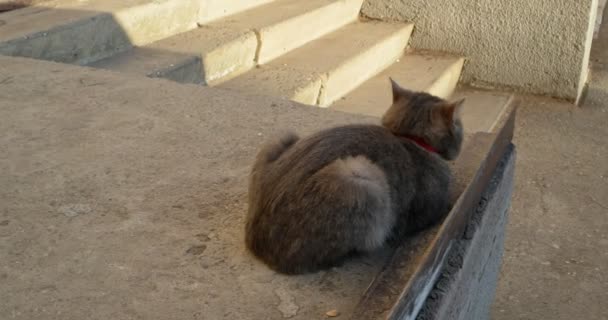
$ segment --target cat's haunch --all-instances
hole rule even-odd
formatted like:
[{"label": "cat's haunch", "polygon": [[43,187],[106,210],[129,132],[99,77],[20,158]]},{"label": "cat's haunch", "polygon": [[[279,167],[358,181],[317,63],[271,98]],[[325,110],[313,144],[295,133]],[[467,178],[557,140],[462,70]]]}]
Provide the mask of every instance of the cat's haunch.
[{"label": "cat's haunch", "polygon": [[303,139],[292,133],[283,134],[266,143],[258,153],[251,172],[248,195],[249,206],[246,224],[246,244],[250,251],[274,270],[288,274],[301,274],[337,266],[353,254],[371,251],[387,244],[398,245],[405,236],[439,221],[449,210],[448,191],[451,174],[445,160],[454,159],[459,154],[463,137],[463,130],[460,116],[463,100],[452,103],[428,94],[406,90],[392,80],[393,103],[382,119],[382,126],[368,125],[350,125],[328,129]]}]

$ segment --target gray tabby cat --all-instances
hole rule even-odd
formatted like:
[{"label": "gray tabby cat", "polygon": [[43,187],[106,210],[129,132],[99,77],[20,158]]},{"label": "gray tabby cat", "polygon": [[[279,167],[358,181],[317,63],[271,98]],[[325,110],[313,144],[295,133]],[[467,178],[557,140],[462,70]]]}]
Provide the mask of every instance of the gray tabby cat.
[{"label": "gray tabby cat", "polygon": [[398,245],[405,236],[439,221],[449,211],[448,190],[451,174],[445,159],[452,160],[459,154],[463,137],[463,131],[459,113],[464,100],[452,103],[425,93],[413,92],[402,88],[392,80],[393,103],[382,119],[382,126],[370,125],[350,125],[328,129],[302,139],[292,133],[281,136],[263,146],[256,159],[250,176],[249,195],[249,208],[246,225],[246,246],[260,259],[276,271],[288,274],[297,274],[313,272],[339,265],[352,254],[374,250],[386,244]]}]

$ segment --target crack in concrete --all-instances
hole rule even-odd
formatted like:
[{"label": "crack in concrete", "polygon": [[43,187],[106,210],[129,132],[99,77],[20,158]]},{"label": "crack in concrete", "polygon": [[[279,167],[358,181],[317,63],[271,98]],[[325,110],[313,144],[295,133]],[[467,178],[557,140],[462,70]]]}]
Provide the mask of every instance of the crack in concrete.
[{"label": "crack in concrete", "polygon": [[328,80],[328,76],[329,76],[326,72],[326,74],[321,75],[320,80],[320,86],[318,91],[317,96],[315,100],[315,106],[321,107],[321,101],[322,97],[325,92],[326,84]]},{"label": "crack in concrete", "polygon": [[259,65],[260,53],[262,45],[262,42],[260,30],[254,29],[250,30],[253,32],[256,38],[257,42],[256,50],[254,56],[254,65],[257,66]]}]

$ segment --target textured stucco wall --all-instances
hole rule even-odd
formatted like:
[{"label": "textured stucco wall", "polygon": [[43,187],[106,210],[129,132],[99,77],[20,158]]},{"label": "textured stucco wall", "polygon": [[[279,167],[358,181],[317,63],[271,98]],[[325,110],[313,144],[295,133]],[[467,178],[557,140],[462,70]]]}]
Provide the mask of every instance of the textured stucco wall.
[{"label": "textured stucco wall", "polygon": [[361,13],[367,17],[386,20],[415,22],[415,29],[411,43],[414,48],[446,51],[466,56],[468,60],[463,73],[462,82],[482,86],[505,86],[533,93],[545,94],[574,100],[580,93],[586,80],[589,52],[596,16],[598,0],[466,0],[456,1],[434,0],[366,0]]}]

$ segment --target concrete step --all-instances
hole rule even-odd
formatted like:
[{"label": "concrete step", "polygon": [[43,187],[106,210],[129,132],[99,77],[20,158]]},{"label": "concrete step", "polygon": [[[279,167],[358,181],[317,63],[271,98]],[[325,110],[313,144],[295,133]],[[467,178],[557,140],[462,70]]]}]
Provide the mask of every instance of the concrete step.
[{"label": "concrete step", "polygon": [[514,98],[512,94],[500,92],[481,90],[467,87],[457,88],[451,99],[467,98],[462,113],[462,120],[465,131],[470,133],[479,132],[494,132],[496,128],[500,126],[500,121],[504,119],[505,113],[508,112]]},{"label": "concrete step", "polygon": [[153,77],[167,78],[180,82],[199,82],[212,85],[225,81],[250,69],[259,63],[265,63],[308,42],[335,30],[355,20],[359,12],[362,0],[281,0],[203,25],[199,28],[175,35],[141,48],[136,48],[101,61],[95,62],[91,66]]},{"label": "concrete step", "polygon": [[391,104],[392,100],[390,86],[389,77],[395,79],[402,87],[417,91],[427,92],[442,98],[455,100],[466,97],[466,102],[462,112],[462,119],[466,131],[471,133],[476,132],[491,132],[509,105],[512,98],[510,94],[456,87],[464,62],[464,58],[442,55],[434,55],[430,53],[418,54],[414,53],[405,55],[396,63],[360,86],[343,98],[335,102],[330,108],[349,113],[381,117]]},{"label": "concrete step", "polygon": [[396,63],[388,68],[378,75],[367,81],[343,98],[335,102],[331,107],[341,111],[380,117],[390,107],[392,100],[389,78],[390,76],[403,87],[416,91],[427,92],[442,98],[449,98],[457,84],[464,62],[464,58],[442,55],[420,54],[406,54]]},{"label": "concrete step", "polygon": [[462,120],[466,132],[492,132],[512,101],[512,95],[505,93],[486,91],[469,88],[455,88],[464,62],[464,58],[423,54],[406,54],[402,59],[375,77],[369,80],[332,105],[330,109],[356,114],[381,117],[391,104],[392,99],[391,95],[389,77],[393,78],[403,87],[417,91],[423,91],[447,99],[456,100],[462,98],[467,98],[462,113]]},{"label": "concrete step", "polygon": [[67,63],[85,64],[102,59],[134,46],[141,46],[175,34],[196,28],[197,23],[265,3],[269,0],[153,0],[94,0],[90,1],[72,0],[54,1],[46,7],[29,7],[2,14],[3,25],[0,35],[0,54],[7,55],[28,57]]},{"label": "concrete step", "polygon": [[219,87],[255,94],[261,94],[280,97],[311,105],[327,106],[347,93],[394,62],[402,55],[413,28],[412,24],[381,23],[373,22],[357,22],[350,24],[339,30],[307,44],[271,62],[223,84]]}]

